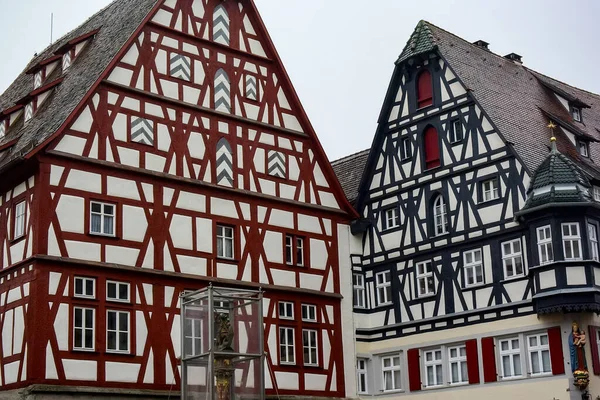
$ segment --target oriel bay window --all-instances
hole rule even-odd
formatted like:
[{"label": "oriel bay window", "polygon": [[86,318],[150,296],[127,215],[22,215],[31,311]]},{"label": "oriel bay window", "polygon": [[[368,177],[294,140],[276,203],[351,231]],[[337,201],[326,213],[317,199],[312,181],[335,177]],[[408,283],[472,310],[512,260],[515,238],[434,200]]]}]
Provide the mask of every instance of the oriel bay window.
[{"label": "oriel bay window", "polygon": [[537,228],[538,251],[540,262],[540,264],[544,264],[548,263],[553,262],[554,258],[553,256],[552,239],[551,229],[550,225]]},{"label": "oriel bay window", "polygon": [[504,242],[501,244],[503,265],[505,275],[505,279],[507,279],[524,275],[524,268],[522,254],[521,239],[515,239],[510,241]]},{"label": "oriel bay window", "polygon": [[378,305],[383,305],[390,304],[392,300],[391,297],[391,275],[390,271],[384,271],[376,274],[376,287],[377,299]]},{"label": "oriel bay window", "polygon": [[582,260],[581,242],[581,238],[578,223],[563,223],[561,226],[564,256],[564,260]]},{"label": "oriel bay window", "polygon": [[588,224],[588,234],[590,245],[590,257],[592,260],[599,261],[598,237],[598,233],[596,225],[592,224]]}]

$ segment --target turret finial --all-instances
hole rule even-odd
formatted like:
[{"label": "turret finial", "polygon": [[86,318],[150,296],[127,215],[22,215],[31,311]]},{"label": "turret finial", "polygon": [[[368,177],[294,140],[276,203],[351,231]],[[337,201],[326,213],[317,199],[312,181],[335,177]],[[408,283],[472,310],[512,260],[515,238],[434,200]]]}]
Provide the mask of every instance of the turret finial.
[{"label": "turret finial", "polygon": [[555,153],[557,152],[556,137],[552,136],[550,140],[551,142],[551,150],[554,154]]},{"label": "turret finial", "polygon": [[547,126],[551,131],[552,132],[552,136],[550,140],[551,142],[551,150],[553,153],[557,153],[556,138],[554,134],[554,129],[556,128],[556,124],[551,120],[550,120],[548,125]]}]

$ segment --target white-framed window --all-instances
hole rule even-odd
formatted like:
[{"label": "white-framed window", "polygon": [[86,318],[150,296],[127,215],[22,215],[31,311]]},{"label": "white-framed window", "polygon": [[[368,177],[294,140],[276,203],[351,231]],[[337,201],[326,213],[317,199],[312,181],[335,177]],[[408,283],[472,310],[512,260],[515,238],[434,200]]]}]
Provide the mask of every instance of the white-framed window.
[{"label": "white-framed window", "polygon": [[554,261],[553,253],[551,227],[552,226],[549,225],[537,228],[538,252],[539,254],[540,264],[544,264],[549,263]]},{"label": "white-framed window", "polygon": [[233,227],[221,225],[217,225],[217,257],[230,259],[234,259],[234,231]]},{"label": "white-framed window", "polygon": [[[595,340],[595,344],[598,348],[599,353],[600,351],[600,329],[596,329],[596,337],[591,340]],[[593,341],[592,343],[594,343]]]},{"label": "white-framed window", "polygon": [[317,322],[317,318],[316,307],[315,305],[302,304],[301,307],[302,316],[302,320],[306,322]]},{"label": "white-framed window", "polygon": [[14,211],[15,215],[14,220],[13,239],[17,239],[22,237],[25,235],[26,213],[26,201],[21,201],[15,205]]},{"label": "white-framed window", "polygon": [[129,352],[130,322],[130,313],[126,311],[107,310],[107,341],[106,346],[108,352],[121,352],[125,353]]},{"label": "white-framed window", "polygon": [[317,330],[311,330],[305,329],[302,331],[303,339],[303,347],[304,365],[314,366],[318,365],[318,353],[317,334]]},{"label": "white-framed window", "polygon": [[594,186],[593,189],[593,197],[595,201],[600,202],[600,186]]},{"label": "white-framed window", "polygon": [[593,260],[598,261],[600,260],[599,256],[598,239],[598,234],[596,225],[588,223],[588,233],[590,245],[590,258]]},{"label": "white-framed window", "polygon": [[294,318],[294,303],[292,302],[288,302],[280,301],[278,305],[279,311],[279,318],[282,319],[293,320]]},{"label": "white-framed window", "polygon": [[383,305],[391,303],[391,271],[385,271],[376,274],[376,288],[378,305]]},{"label": "white-framed window", "polygon": [[443,379],[443,371],[442,348],[437,349],[429,350],[423,352],[426,380],[426,386],[428,387],[439,386],[444,384]]},{"label": "white-framed window", "polygon": [[386,230],[395,228],[399,226],[400,226],[400,220],[399,209],[398,207],[394,207],[388,209],[384,211],[384,229]]},{"label": "white-framed window", "polygon": [[426,261],[424,262],[420,262],[416,264],[416,275],[417,281],[418,297],[422,297],[431,295],[435,294],[435,278],[433,272],[432,261]]},{"label": "white-framed window", "polygon": [[354,273],[353,276],[353,303],[354,307],[361,308],[365,308],[365,292],[364,277],[362,274]]},{"label": "white-framed window", "polygon": [[125,282],[107,281],[106,285],[106,291],[107,289],[106,296],[107,300],[111,301],[124,302],[130,302],[130,284]]},{"label": "white-framed window", "polygon": [[508,379],[522,376],[521,355],[520,337],[511,337],[500,339],[498,344],[502,376],[503,379]]},{"label": "white-framed window", "polygon": [[463,140],[463,129],[462,122],[458,119],[454,119],[451,124],[450,137],[450,143],[457,143]]},{"label": "white-framed window", "polygon": [[382,357],[382,370],[383,390],[384,392],[388,391],[401,390],[401,363],[400,354],[390,356]]},{"label": "white-framed window", "polygon": [[505,277],[507,279],[515,277],[524,275],[524,267],[522,255],[521,239],[514,239],[514,240],[503,242],[501,246],[502,250],[502,255]]},{"label": "white-framed window", "polygon": [[399,152],[400,160],[403,161],[407,160],[412,157],[411,150],[411,143],[409,137],[405,137],[400,139],[399,144]]},{"label": "white-framed window", "polygon": [[464,264],[464,277],[465,287],[470,287],[479,285],[484,283],[483,268],[483,264],[482,253],[481,249],[474,249],[476,250],[465,251],[463,256]]},{"label": "white-framed window", "polygon": [[547,333],[540,333],[527,336],[530,372],[532,376],[552,373],[551,372],[551,368],[550,353],[548,335]]},{"label": "white-framed window", "polygon": [[91,308],[74,307],[73,312],[73,349],[78,350],[93,351],[95,348],[94,344],[95,340],[95,309]]},{"label": "white-framed window", "polygon": [[97,235],[115,236],[115,226],[116,208],[114,204],[110,204],[93,201],[91,202],[90,229],[90,233]]},{"label": "white-framed window", "polygon": [[186,356],[194,356],[202,354],[202,320],[190,318],[186,318],[185,322],[184,341],[185,339],[184,347],[186,352]]},{"label": "white-framed window", "polygon": [[286,327],[280,327],[279,331],[280,351],[280,364],[295,364],[295,353],[294,349],[295,345],[295,338],[294,334],[295,332],[294,328]]},{"label": "white-framed window", "polygon": [[562,231],[562,236],[564,256],[565,260],[582,260],[581,243],[581,238],[578,223],[564,223],[561,225]]},{"label": "white-framed window", "polygon": [[357,392],[360,394],[364,394],[368,393],[368,379],[367,360],[358,358],[357,361],[357,368],[356,366],[357,374]]},{"label": "white-framed window", "polygon": [[445,201],[442,195],[438,195],[434,202],[433,208],[434,222],[434,231],[436,236],[439,235],[446,234],[448,231],[448,221],[447,210],[446,206]]},{"label": "white-framed window", "polygon": [[486,202],[500,198],[499,197],[499,182],[497,178],[496,178],[486,180],[481,183],[482,187],[482,202]]},{"label": "white-framed window", "polygon": [[579,151],[580,154],[585,157],[589,157],[588,144],[588,143],[583,141],[579,141],[578,143]]},{"label": "white-framed window", "polygon": [[578,122],[581,122],[581,110],[577,107],[573,107],[572,110],[572,115],[574,120]]},{"label": "white-framed window", "polygon": [[468,383],[468,371],[466,351],[466,346],[462,345],[460,346],[448,347],[448,360],[450,375],[450,384],[461,384]]},{"label": "white-framed window", "polygon": [[80,277],[74,277],[74,296],[76,297],[94,299],[95,297],[95,287],[96,281],[94,278]]},{"label": "white-framed window", "polygon": [[286,260],[286,264],[300,266],[304,266],[304,238],[292,235],[286,235],[286,255],[285,253]]}]

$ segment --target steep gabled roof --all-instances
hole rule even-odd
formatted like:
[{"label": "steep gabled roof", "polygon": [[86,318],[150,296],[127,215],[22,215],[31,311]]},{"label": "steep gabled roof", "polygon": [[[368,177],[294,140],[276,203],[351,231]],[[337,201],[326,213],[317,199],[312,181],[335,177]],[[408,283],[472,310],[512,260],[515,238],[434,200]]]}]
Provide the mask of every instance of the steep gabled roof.
[{"label": "steep gabled roof", "polygon": [[60,85],[55,88],[52,95],[26,124],[18,123],[8,131],[7,135],[0,141],[0,145],[16,140],[13,149],[0,159],[0,167],[14,159],[25,155],[58,130],[107,68],[110,63],[150,12],[158,0],[116,0],[93,16],[80,26],[57,41],[33,58],[24,70],[0,97],[0,112],[16,105],[18,101],[33,91],[34,76],[29,69],[50,58],[72,40],[99,29],[91,43],[67,70],[57,77],[53,75],[50,80],[64,78]]},{"label": "steep gabled roof", "polygon": [[368,149],[345,157],[332,162],[331,164],[336,175],[349,202],[353,204],[357,198],[361,181],[362,173],[365,167],[370,150]]}]

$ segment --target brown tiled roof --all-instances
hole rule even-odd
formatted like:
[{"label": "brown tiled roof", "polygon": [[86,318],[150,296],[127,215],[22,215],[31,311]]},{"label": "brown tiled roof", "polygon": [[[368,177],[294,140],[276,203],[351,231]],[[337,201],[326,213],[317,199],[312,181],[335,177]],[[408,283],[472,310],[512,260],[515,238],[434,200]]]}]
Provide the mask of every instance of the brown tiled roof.
[{"label": "brown tiled roof", "polygon": [[358,196],[358,192],[361,181],[363,171],[365,167],[370,150],[368,149],[345,157],[332,162],[332,166],[335,173],[338,178],[346,196],[350,203],[354,204],[354,203]]}]

